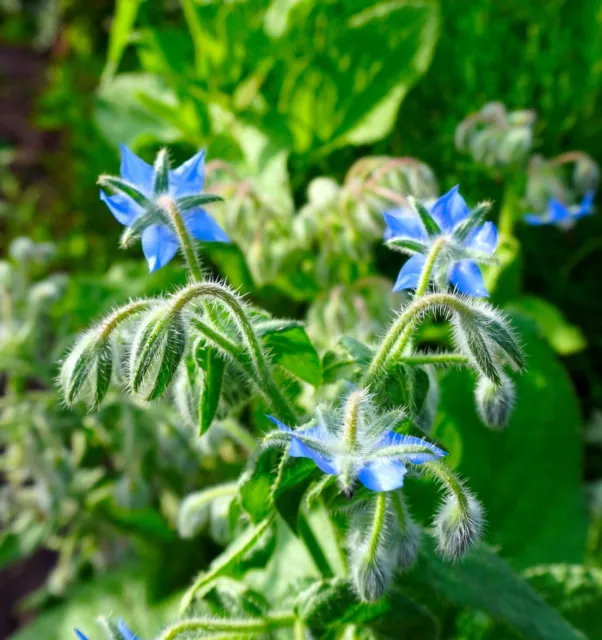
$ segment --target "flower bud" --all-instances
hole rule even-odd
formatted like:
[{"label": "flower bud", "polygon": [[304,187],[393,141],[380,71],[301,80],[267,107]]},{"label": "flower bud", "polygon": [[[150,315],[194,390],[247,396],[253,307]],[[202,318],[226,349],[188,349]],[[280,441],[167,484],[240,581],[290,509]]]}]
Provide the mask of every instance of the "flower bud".
[{"label": "flower bud", "polygon": [[367,602],[372,602],[381,598],[389,587],[392,579],[392,572],[390,568],[391,558],[384,557],[384,554],[378,553],[370,561],[365,561],[360,553],[353,554],[359,559],[359,561],[352,557],[351,573],[354,586],[361,600]]},{"label": "flower bud", "polygon": [[181,311],[175,310],[167,305],[162,305],[148,313],[142,320],[133,341],[130,357],[130,384],[133,391],[140,394],[148,401],[158,398],[166,389],[171,382],[177,370],[183,355],[186,344],[186,334]]},{"label": "flower bud", "polygon": [[530,127],[517,127],[509,131],[503,138],[498,150],[498,158],[499,162],[505,165],[518,163],[524,160],[530,151],[532,143],[532,131]]},{"label": "flower bud", "polygon": [[72,405],[78,401],[83,401],[92,410],[102,401],[108,389],[111,378],[113,361],[111,344],[109,340],[103,336],[100,328],[95,328],[83,335],[63,363],[59,379],[65,401],[68,405]]},{"label": "flower bud", "polygon": [[318,177],[311,181],[308,188],[308,197],[310,204],[315,206],[324,207],[334,203],[340,192],[340,186],[333,179],[325,177]]},{"label": "flower bud", "polygon": [[27,237],[18,237],[12,241],[9,247],[9,255],[17,262],[25,262],[31,260],[35,254],[35,245],[34,241]]},{"label": "flower bud", "polygon": [[8,261],[0,260],[0,287],[4,288],[8,288],[12,282],[13,276],[13,268]]},{"label": "flower bud", "polygon": [[485,425],[493,429],[502,429],[506,426],[514,404],[515,398],[515,387],[513,381],[506,375],[502,372],[500,372],[501,381],[499,385],[495,384],[490,380],[483,376],[480,377],[475,390],[475,397],[477,409],[482,420]]},{"label": "flower bud", "polygon": [[573,177],[574,185],[579,193],[585,193],[588,191],[597,189],[600,181],[600,171],[596,163],[589,155],[583,154],[575,164]]},{"label": "flower bud", "polygon": [[438,512],[434,522],[439,551],[444,558],[452,560],[461,558],[480,538],[482,534],[484,519],[482,506],[470,493],[464,492],[461,500],[453,493],[448,494]]},{"label": "flower bud", "polygon": [[396,568],[402,571],[408,569],[414,565],[418,557],[420,542],[421,531],[419,526],[415,523],[411,516],[401,491],[390,493],[390,502],[396,517],[392,523],[390,538],[394,553]]}]

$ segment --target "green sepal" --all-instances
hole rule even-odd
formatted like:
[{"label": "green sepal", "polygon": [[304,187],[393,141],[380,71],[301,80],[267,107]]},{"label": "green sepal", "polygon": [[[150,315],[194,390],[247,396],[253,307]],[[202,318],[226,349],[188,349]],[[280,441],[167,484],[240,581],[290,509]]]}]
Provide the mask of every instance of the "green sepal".
[{"label": "green sepal", "polygon": [[111,189],[128,197],[145,209],[152,205],[147,196],[143,193],[134,185],[119,177],[104,175],[99,177],[98,184],[103,187]]},{"label": "green sepal", "polygon": [[418,200],[411,198],[410,201],[418,214],[429,236],[437,236],[441,234],[441,230],[439,226],[428,209]]},{"label": "green sepal", "polygon": [[154,196],[159,196],[168,193],[169,189],[169,175],[170,165],[168,153],[166,149],[161,149],[157,155],[154,165],[154,173],[153,192]]},{"label": "green sepal", "polygon": [[411,254],[425,254],[428,252],[428,248],[425,244],[410,237],[398,236],[387,241],[386,244],[391,249]]},{"label": "green sepal", "polygon": [[476,206],[464,220],[458,224],[453,233],[454,239],[460,242],[466,239],[467,236],[475,229],[479,226],[484,223],[486,215],[492,204],[488,202],[483,202]]},{"label": "green sepal", "polygon": [[214,194],[204,193],[199,194],[183,196],[176,200],[176,204],[178,208],[182,213],[217,202],[223,202],[223,198]]}]

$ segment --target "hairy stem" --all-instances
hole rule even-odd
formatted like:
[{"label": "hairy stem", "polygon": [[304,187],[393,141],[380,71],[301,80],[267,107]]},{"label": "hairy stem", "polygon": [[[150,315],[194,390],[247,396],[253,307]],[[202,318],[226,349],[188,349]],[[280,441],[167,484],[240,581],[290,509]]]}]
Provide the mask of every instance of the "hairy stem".
[{"label": "hairy stem", "polygon": [[404,350],[417,328],[421,317],[428,310],[439,307],[445,307],[451,310],[465,311],[467,307],[462,300],[450,294],[442,293],[437,293],[416,298],[408,307],[393,323],[381,342],[364,378],[363,382],[367,386],[372,383],[380,375],[387,372],[399,359],[403,354]]},{"label": "hairy stem", "polygon": [[433,244],[426,258],[415,293],[415,299],[424,295],[427,291],[435,264],[441,250],[444,245],[446,240],[444,236],[440,236]]},{"label": "hairy stem", "polygon": [[132,316],[146,310],[151,306],[152,302],[148,300],[137,300],[139,301],[134,301],[120,308],[115,311],[101,322],[99,338],[102,340],[108,339],[115,329],[123,322]]},{"label": "hairy stem", "polygon": [[368,545],[366,551],[366,562],[371,563],[375,558],[382,535],[385,521],[387,501],[387,497],[386,492],[381,492],[377,494],[375,502],[375,510],[372,528],[368,542]]},{"label": "hairy stem", "polygon": [[192,277],[196,282],[202,282],[204,278],[200,261],[194,247],[192,239],[185,224],[181,213],[172,198],[167,196],[161,199],[161,204],[167,213],[172,224],[173,230],[177,235],[180,247],[184,255],[187,266]]},{"label": "hairy stem", "polygon": [[431,354],[427,353],[422,354],[419,353],[408,356],[403,356],[399,358],[399,362],[411,365],[426,365],[430,364],[437,365],[449,365],[464,364],[468,363],[468,358],[462,354],[456,353],[435,353]]},{"label": "hairy stem", "polygon": [[228,309],[241,334],[243,342],[249,356],[260,387],[263,389],[274,409],[282,419],[293,424],[297,421],[294,409],[275,383],[271,368],[265,356],[260,342],[251,323],[237,297],[221,284],[205,282],[191,284],[172,298],[172,308],[174,312],[181,310],[188,303],[198,298],[206,298],[215,300]]},{"label": "hairy stem", "polygon": [[183,596],[180,607],[180,613],[183,615],[191,604],[197,593],[206,587],[212,584],[214,580],[228,571],[232,566],[236,564],[258,543],[274,521],[274,514],[271,514],[256,526],[249,529],[240,537],[233,542],[232,545],[213,561],[209,571],[201,573]]},{"label": "hairy stem", "polygon": [[243,618],[237,619],[215,618],[192,618],[178,622],[170,626],[159,636],[158,640],[172,640],[181,634],[196,631],[224,631],[230,633],[230,637],[248,633],[267,633],[274,630],[293,626],[295,622],[295,613],[291,610],[270,613],[260,618]]},{"label": "hairy stem", "polygon": [[439,462],[430,461],[420,465],[421,471],[428,473],[438,479],[456,498],[460,509],[464,512],[468,511],[468,498],[461,482],[446,465]]}]

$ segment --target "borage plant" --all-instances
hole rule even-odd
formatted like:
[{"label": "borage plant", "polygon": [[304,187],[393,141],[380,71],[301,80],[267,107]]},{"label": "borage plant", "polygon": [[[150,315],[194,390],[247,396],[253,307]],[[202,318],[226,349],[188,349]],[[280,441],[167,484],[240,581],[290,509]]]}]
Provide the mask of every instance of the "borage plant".
[{"label": "borage plant", "polygon": [[[341,341],[340,350],[326,353],[323,364],[330,372],[324,383],[316,352],[299,321],[274,319],[223,283],[206,277],[194,240],[223,242],[229,239],[204,208],[218,198],[203,192],[203,157],[201,153],[171,172],[167,152],[160,152],[153,168],[123,148],[121,178],[101,176],[100,184],[115,195],[101,195],[119,221],[125,225],[124,244],[140,236],[151,271],[165,265],[179,249],[186,261],[190,281],[182,289],[157,298],[137,300],[113,311],[79,339],[63,363],[60,381],[67,404],[84,401],[93,409],[101,403],[113,379],[125,380],[130,392],[148,403],[170,392],[183,419],[203,435],[215,424],[227,422],[254,451],[237,481],[203,489],[184,500],[180,512],[180,532],[188,537],[206,526],[215,503],[229,510],[228,547],[197,577],[182,599],[181,620],[168,626],[159,639],[257,637],[281,632],[296,637],[381,637],[382,624],[395,623],[397,602],[412,603],[399,573],[408,572],[433,536],[440,555],[449,560],[461,559],[480,538],[484,524],[483,507],[445,462],[445,452],[427,437],[437,407],[437,367],[466,366],[477,372],[476,403],[484,424],[499,429],[506,424],[515,396],[508,369],[523,370],[522,351],[506,318],[481,298],[487,295],[478,264],[492,262],[498,238],[494,225],[485,221],[488,203],[469,209],[456,187],[430,206],[409,198],[407,206],[386,214],[388,246],[412,255],[402,269],[395,288],[415,291],[379,342],[370,345],[351,339]],[[435,480],[443,488],[443,498],[427,532],[413,519],[405,492],[405,480],[422,475]],[[432,315],[451,324],[451,351],[431,351],[420,348],[422,325]],[[120,622],[122,637],[136,637]]]}]

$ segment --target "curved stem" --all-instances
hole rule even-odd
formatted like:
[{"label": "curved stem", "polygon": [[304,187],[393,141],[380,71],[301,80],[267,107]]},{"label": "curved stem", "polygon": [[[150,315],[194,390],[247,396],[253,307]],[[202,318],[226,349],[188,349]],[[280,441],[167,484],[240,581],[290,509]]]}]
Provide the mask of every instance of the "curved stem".
[{"label": "curved stem", "polygon": [[447,365],[468,364],[468,358],[462,354],[456,353],[436,353],[432,354],[424,353],[423,354],[418,353],[408,356],[403,356],[399,358],[399,362],[411,365],[425,365],[429,364],[438,365]]},{"label": "curved stem", "polygon": [[447,487],[449,491],[453,494],[458,502],[459,507],[462,512],[468,512],[468,498],[460,480],[457,478],[447,466],[439,462],[430,461],[420,465],[420,470],[431,474]]},{"label": "curved stem", "polygon": [[415,299],[424,295],[427,291],[435,264],[441,250],[444,245],[446,240],[444,236],[440,236],[433,244],[426,258],[415,293]]},{"label": "curved stem", "polygon": [[200,261],[196,252],[190,235],[185,224],[181,213],[172,198],[166,197],[162,199],[161,204],[169,216],[172,223],[173,229],[177,236],[189,270],[194,280],[200,282],[204,280]]},{"label": "curved stem", "polygon": [[366,560],[368,563],[372,562],[376,555],[381,538],[385,521],[387,498],[385,492],[380,492],[376,498],[376,505],[372,529],[368,542],[368,545],[366,551]]},{"label": "curved stem", "polygon": [[417,327],[421,316],[431,308],[444,307],[451,310],[464,311],[467,307],[462,300],[450,294],[442,293],[425,295],[415,299],[404,312],[399,315],[383,339],[368,369],[363,381],[368,387],[378,375],[388,370],[392,365],[398,361]]},{"label": "curved stem", "polygon": [[236,564],[258,543],[274,521],[275,514],[272,513],[257,525],[248,529],[239,537],[219,556],[215,559],[207,572],[202,572],[183,596],[180,607],[180,613],[183,615],[191,604],[197,593],[208,586],[212,584],[214,580],[228,571],[232,566]]},{"label": "curved stem", "polygon": [[237,619],[215,618],[203,618],[183,620],[170,626],[159,636],[158,640],[172,640],[181,634],[196,631],[224,631],[230,633],[229,637],[237,636],[239,633],[246,634],[264,633],[285,627],[292,627],[295,623],[295,615],[293,610],[269,613],[260,618],[245,618]]},{"label": "curved stem", "polygon": [[205,282],[191,284],[172,298],[172,308],[174,312],[181,310],[186,304],[197,298],[207,298],[216,300],[228,309],[240,332],[247,351],[258,379],[258,383],[271,402],[275,411],[277,411],[282,419],[293,424],[296,422],[296,415],[293,408],[275,383],[270,366],[265,356],[260,342],[242,306],[236,296],[221,284]]},{"label": "curved stem", "polygon": [[151,306],[152,301],[146,300],[138,300],[130,303],[116,310],[101,322],[99,336],[101,340],[106,340],[117,327],[120,324],[133,315],[147,309]]}]

